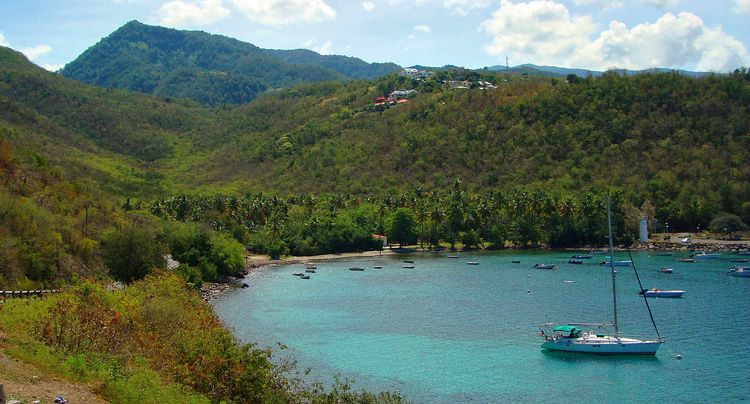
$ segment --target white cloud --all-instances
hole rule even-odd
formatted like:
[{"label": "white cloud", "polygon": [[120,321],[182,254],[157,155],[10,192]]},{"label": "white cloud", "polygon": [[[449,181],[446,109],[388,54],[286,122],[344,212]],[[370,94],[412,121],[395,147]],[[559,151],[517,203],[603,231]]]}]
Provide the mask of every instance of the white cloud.
[{"label": "white cloud", "polygon": [[733,0],[734,5],[733,12],[736,13],[750,13],[750,0]]},{"label": "white cloud", "polygon": [[28,47],[20,49],[20,50],[29,60],[34,61],[39,58],[39,57],[48,53],[53,49],[50,46],[42,44],[32,47]]},{"label": "white cloud", "polygon": [[608,30],[602,32],[590,48],[591,61],[598,61],[599,66],[614,64],[618,67],[637,69],[656,67],[688,68],[703,71],[715,70],[720,71],[731,70],[748,63],[750,56],[742,43],[733,37],[724,33],[720,27],[713,28],[707,27],[699,17],[691,13],[683,12],[676,16],[671,13],[666,13],[655,22],[639,24],[630,29],[623,23],[616,21],[611,22]]},{"label": "white cloud", "polygon": [[335,19],[336,15],[336,11],[323,0],[233,0],[234,5],[249,19],[253,21],[268,25],[278,26],[301,22],[316,22]]},{"label": "white cloud", "polygon": [[181,27],[192,25],[204,25],[212,23],[226,17],[230,14],[230,10],[224,6],[222,0],[200,0],[196,1],[178,0],[172,0],[162,5],[159,10],[161,17],[161,24],[166,26]]},{"label": "white cloud", "polygon": [[332,54],[332,51],[333,45],[331,41],[327,41],[319,46],[314,47],[313,50],[318,53],[322,55],[328,55]]},{"label": "white cloud", "polygon": [[375,7],[375,5],[373,2],[369,1],[366,1],[362,3],[363,8],[368,12],[372,11]]},{"label": "white cloud", "polygon": [[564,5],[553,1],[539,0],[516,4],[511,1],[503,0],[499,9],[493,13],[492,17],[481,24],[481,29],[493,36],[493,42],[486,47],[487,53],[494,56],[512,55],[515,60],[546,64],[560,63],[570,58],[577,53],[581,46],[586,44],[597,27],[589,16],[571,16]]},{"label": "white cloud", "polygon": [[11,47],[10,43],[7,41],[2,32],[0,32],[0,46],[9,47]]},{"label": "white cloud", "polygon": [[488,7],[490,4],[490,0],[443,0],[443,7],[450,9],[455,13],[461,15],[466,15],[470,10]]},{"label": "white cloud", "polygon": [[413,30],[417,32],[430,33],[432,32],[430,27],[426,25],[418,25],[414,27]]},{"label": "white cloud", "polygon": [[551,64],[599,69],[615,67],[633,69],[660,67],[724,71],[748,64],[750,56],[741,42],[723,32],[720,27],[708,28],[700,18],[690,13],[681,13],[677,16],[667,13],[653,23],[643,23],[630,28],[620,21],[612,21],[607,30],[599,32],[590,16],[572,16],[564,5],[551,0],[537,0],[516,4],[509,0],[503,0],[500,7],[489,20],[482,23],[482,29],[493,37],[493,41],[485,48],[489,55],[503,57],[510,54],[515,60],[541,64]]},{"label": "white cloud", "polygon": [[653,6],[660,8],[666,8],[675,6],[678,2],[680,0],[642,0],[645,4]]},{"label": "white cloud", "polygon": [[606,11],[606,10],[619,9],[624,7],[623,2],[616,0],[573,0],[573,2],[576,6],[587,5],[594,5],[599,7]]}]

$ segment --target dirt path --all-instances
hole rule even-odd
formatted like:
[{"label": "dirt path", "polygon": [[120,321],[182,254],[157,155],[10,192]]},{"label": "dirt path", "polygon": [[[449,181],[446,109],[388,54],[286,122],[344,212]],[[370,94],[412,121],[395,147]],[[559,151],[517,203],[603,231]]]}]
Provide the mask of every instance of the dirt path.
[{"label": "dirt path", "polygon": [[41,403],[50,403],[54,402],[55,397],[61,395],[71,403],[108,403],[94,393],[94,387],[86,384],[67,382],[55,377],[47,376],[47,372],[42,371],[29,364],[9,358],[0,348],[0,382],[3,386],[7,400],[19,400],[25,403],[30,403],[37,400]]}]

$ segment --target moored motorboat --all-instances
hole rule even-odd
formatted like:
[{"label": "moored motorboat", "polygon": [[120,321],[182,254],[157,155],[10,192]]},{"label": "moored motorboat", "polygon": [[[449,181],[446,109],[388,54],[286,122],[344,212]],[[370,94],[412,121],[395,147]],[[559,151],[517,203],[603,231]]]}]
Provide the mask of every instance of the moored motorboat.
[{"label": "moored motorboat", "polygon": [[729,271],[728,274],[735,277],[750,277],[750,267],[746,267],[734,266],[736,267],[732,267]]},{"label": "moored motorboat", "polygon": [[405,264],[404,263],[403,268],[409,269],[413,269],[416,267],[412,264]]},{"label": "moored motorboat", "polygon": [[306,269],[317,269],[317,266],[314,264],[306,264]]},{"label": "moored motorboat", "polygon": [[746,263],[750,261],[750,259],[731,259],[730,262],[737,263]]},{"label": "moored motorboat", "polygon": [[300,279],[309,279],[311,278],[310,275],[304,275],[300,276]]},{"label": "moored motorboat", "polygon": [[544,269],[553,270],[555,269],[555,265],[553,264],[535,264],[533,268],[538,269]]},{"label": "moored motorboat", "polygon": [[672,298],[680,298],[687,291],[681,290],[662,290],[655,288],[650,289],[645,289],[638,293],[646,297]]},{"label": "moored motorboat", "polygon": [[514,260],[510,262],[516,264],[518,263],[521,263],[521,261],[519,260]]},{"label": "moored motorboat", "polygon": [[607,260],[602,262],[601,261],[600,265],[609,266],[613,265],[614,266],[628,266],[632,265],[632,261],[629,260],[615,261],[611,265],[609,260]]},{"label": "moored motorboat", "polygon": [[584,259],[590,259],[594,256],[590,255],[574,255],[570,258],[579,260]]},{"label": "moored motorboat", "polygon": [[722,253],[707,253],[704,251],[691,255],[693,259],[715,259],[720,257]]},{"label": "moored motorboat", "polygon": [[349,270],[352,271],[363,271],[366,269],[363,267],[350,267]]},{"label": "moored motorboat", "polygon": [[372,268],[376,269],[383,269],[383,266],[379,265],[377,265]]},{"label": "moored motorboat", "polygon": [[305,275],[301,272],[296,272],[292,274],[295,276],[301,276]]},{"label": "moored motorboat", "polygon": [[692,263],[696,262],[695,261],[695,259],[691,258],[680,258],[676,259],[677,262]]},{"label": "moored motorboat", "polygon": [[664,252],[655,254],[657,256],[671,256],[674,254],[670,252]]},{"label": "moored motorboat", "polygon": [[469,261],[468,260],[467,265],[479,265],[479,262],[473,261]]},{"label": "moored motorboat", "polygon": [[583,260],[579,259],[572,258],[568,260],[569,265],[570,264],[583,264]]},{"label": "moored motorboat", "polygon": [[448,255],[447,258],[455,259],[459,258],[459,255]]},{"label": "moored motorboat", "polygon": [[403,263],[412,264],[414,263],[414,260],[404,260]]},{"label": "moored motorboat", "polygon": [[670,274],[674,272],[674,270],[673,268],[663,267],[658,270],[663,273],[667,273]]},{"label": "moored motorboat", "polygon": [[309,273],[316,273],[316,269],[314,268],[308,268],[304,270],[306,271],[304,272]]}]

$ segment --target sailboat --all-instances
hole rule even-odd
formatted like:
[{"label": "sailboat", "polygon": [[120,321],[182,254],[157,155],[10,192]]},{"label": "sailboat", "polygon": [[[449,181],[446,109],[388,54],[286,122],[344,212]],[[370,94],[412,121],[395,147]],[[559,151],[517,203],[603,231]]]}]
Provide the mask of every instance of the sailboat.
[{"label": "sailboat", "polygon": [[[658,333],[655,322],[653,323],[657,334],[657,340],[645,340],[624,337],[620,335],[618,324],[618,317],[616,291],[616,274],[614,261],[610,259],[608,263],[610,267],[612,280],[613,316],[613,324],[572,323],[558,326],[547,323],[541,325],[539,335],[545,339],[541,347],[549,350],[592,354],[613,355],[655,355],[658,349],[664,340]],[[611,220],[611,210],[609,196],[606,195],[610,258],[614,256]],[[582,327],[595,327],[601,330],[602,327],[613,327],[614,331],[611,335],[595,330],[586,330]],[[650,315],[650,308],[644,298]]]}]

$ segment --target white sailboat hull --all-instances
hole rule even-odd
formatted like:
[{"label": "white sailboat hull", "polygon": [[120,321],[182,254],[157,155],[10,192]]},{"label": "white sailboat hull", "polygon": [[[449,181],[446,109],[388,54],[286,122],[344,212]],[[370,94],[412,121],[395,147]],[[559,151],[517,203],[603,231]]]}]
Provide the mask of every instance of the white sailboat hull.
[{"label": "white sailboat hull", "polygon": [[586,335],[576,338],[550,337],[543,343],[542,347],[549,350],[570,352],[591,354],[612,355],[655,355],[661,344],[661,341],[653,341],[611,336],[605,336]]}]

